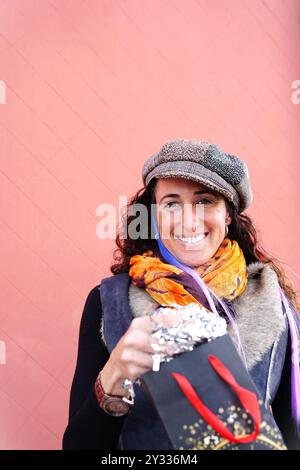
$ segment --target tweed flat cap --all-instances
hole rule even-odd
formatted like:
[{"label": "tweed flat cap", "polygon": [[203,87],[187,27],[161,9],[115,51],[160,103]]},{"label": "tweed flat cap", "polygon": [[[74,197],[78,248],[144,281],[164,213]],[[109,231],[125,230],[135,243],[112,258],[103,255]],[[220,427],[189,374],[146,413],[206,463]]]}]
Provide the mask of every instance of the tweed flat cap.
[{"label": "tweed flat cap", "polygon": [[143,167],[142,174],[144,185],[147,185],[154,178],[160,178],[179,177],[199,182],[208,187],[220,193],[235,205],[239,213],[249,207],[253,199],[250,183],[248,168],[245,162],[236,156],[224,152],[218,145],[203,141],[196,141],[181,139],[177,139],[165,143],[158,152],[148,158],[145,162]]}]

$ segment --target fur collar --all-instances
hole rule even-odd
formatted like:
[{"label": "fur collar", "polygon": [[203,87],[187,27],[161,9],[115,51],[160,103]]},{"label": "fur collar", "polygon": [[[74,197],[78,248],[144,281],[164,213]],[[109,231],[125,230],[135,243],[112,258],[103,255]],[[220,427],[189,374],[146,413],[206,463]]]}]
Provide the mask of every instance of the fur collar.
[{"label": "fur collar", "polygon": [[[284,315],[282,309],[277,275],[270,265],[260,262],[254,262],[247,266],[248,277],[245,292],[230,303],[235,313],[236,321],[245,353],[248,368],[250,369],[261,360],[263,356],[279,338],[286,326]],[[137,287],[131,283],[129,289],[129,302],[133,317],[145,315],[149,310],[154,309],[160,305],[154,300],[144,290]],[[236,337],[231,325],[228,325],[228,333],[236,344]]]}]

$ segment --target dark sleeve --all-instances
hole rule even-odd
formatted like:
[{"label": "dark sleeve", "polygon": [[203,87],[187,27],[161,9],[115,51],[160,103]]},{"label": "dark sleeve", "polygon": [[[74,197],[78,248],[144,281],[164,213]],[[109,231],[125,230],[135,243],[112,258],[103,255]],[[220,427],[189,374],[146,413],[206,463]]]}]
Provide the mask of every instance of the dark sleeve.
[{"label": "dark sleeve", "polygon": [[104,449],[109,450],[118,448],[118,442],[122,427],[125,417],[114,417],[107,414],[99,407],[94,390],[94,383],[99,372],[103,367],[109,358],[109,354],[101,338],[100,329],[102,314],[102,309],[100,299],[100,293],[97,286],[90,291],[85,304],[80,326],[78,352],[76,368],[71,388],[69,412],[69,421],[63,437],[63,450],[76,449]]},{"label": "dark sleeve", "polygon": [[[300,436],[298,436],[295,424],[292,416],[291,403],[291,343],[290,334],[289,334],[285,360],[280,383],[278,390],[272,404],[272,409],[275,420],[281,432],[287,447],[292,450],[300,450]],[[299,328],[299,321],[296,322]]]}]

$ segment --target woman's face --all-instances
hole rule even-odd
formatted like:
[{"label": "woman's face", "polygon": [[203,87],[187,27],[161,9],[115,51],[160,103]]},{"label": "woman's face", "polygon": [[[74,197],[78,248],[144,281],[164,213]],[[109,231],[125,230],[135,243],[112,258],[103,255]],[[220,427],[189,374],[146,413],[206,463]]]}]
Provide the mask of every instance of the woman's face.
[{"label": "woman's face", "polygon": [[195,267],[204,264],[215,254],[219,247],[225,236],[225,225],[231,223],[231,219],[223,196],[206,187],[200,183],[180,178],[158,179],[155,189],[155,199],[157,206],[157,217],[160,236],[166,248],[178,259],[186,265]]}]

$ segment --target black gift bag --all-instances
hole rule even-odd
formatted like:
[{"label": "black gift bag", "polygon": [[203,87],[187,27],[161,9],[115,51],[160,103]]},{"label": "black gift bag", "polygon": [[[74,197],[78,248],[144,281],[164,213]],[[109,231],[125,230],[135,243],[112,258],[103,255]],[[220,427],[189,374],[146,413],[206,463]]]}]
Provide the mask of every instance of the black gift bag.
[{"label": "black gift bag", "polygon": [[143,376],[142,384],[151,397],[171,441],[174,449],[207,450],[287,450],[284,442],[270,410],[266,408],[255,386],[230,337],[226,335],[200,345],[192,351],[181,354],[175,357],[169,362],[162,362],[159,372],[150,371]]}]

